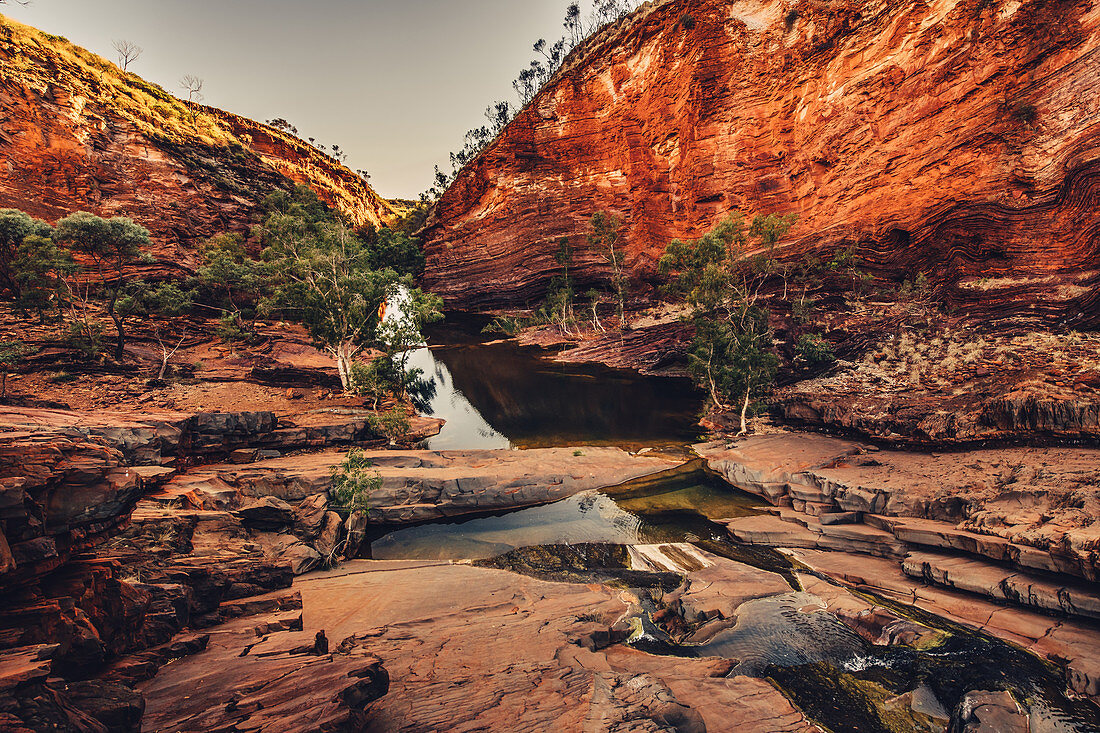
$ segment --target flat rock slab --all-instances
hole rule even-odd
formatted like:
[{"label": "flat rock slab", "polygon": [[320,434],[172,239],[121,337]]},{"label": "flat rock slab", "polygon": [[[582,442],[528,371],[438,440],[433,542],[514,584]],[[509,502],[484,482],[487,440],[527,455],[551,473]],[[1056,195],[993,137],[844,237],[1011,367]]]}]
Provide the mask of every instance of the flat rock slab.
[{"label": "flat rock slab", "polygon": [[[664,658],[617,646],[593,652],[578,644],[579,639],[613,623],[638,600],[629,593],[602,585],[547,582],[505,571],[447,563],[353,561],[334,571],[300,577],[294,586],[303,592],[306,632],[323,627],[332,640],[356,633],[384,662],[391,679],[390,692],[371,706],[369,731],[496,730],[663,730],[665,726],[684,731],[723,730],[773,732],[818,730],[777,691],[762,680],[722,676],[730,667],[719,660]],[[756,592],[782,591],[788,587],[774,575],[725,560],[707,556],[716,563],[706,570],[752,584]],[[707,595],[697,601],[708,608],[718,599]],[[648,728],[629,727],[644,720],[658,724]],[[748,592],[748,587],[728,586],[730,592]],[[708,579],[699,590],[716,585]]]},{"label": "flat rock slab", "polygon": [[163,667],[153,679],[138,687],[148,701],[142,729],[159,733],[216,730],[283,731],[360,730],[365,723],[364,708],[388,689],[388,679],[378,659],[362,646],[353,644],[325,653],[313,653],[315,633],[283,631],[256,637],[255,621],[241,621],[213,632],[205,651]]},{"label": "flat rock slab", "polygon": [[[364,451],[382,479],[382,486],[369,496],[371,522],[393,524],[414,523],[467,514],[490,512],[557,501],[587,490],[605,488],[676,467],[679,463],[658,457],[636,456],[617,448],[585,447],[521,450],[433,451]],[[177,493],[200,492],[212,484],[232,486],[244,497],[272,496],[293,503],[328,490],[331,486],[331,468],[345,460],[344,452],[327,451],[307,455],[282,457],[246,465],[222,464],[207,466],[172,480],[164,490]]]}]

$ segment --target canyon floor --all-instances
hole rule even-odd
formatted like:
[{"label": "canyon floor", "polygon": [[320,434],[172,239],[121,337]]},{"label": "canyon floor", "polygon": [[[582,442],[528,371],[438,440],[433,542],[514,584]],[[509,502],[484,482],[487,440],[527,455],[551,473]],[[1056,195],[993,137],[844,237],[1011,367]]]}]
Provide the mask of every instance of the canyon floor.
[{"label": "canyon floor", "polygon": [[[10,384],[12,404],[0,409],[0,509],[7,524],[0,550],[5,608],[0,620],[0,723],[13,730],[548,730],[651,731],[974,730],[1092,730],[1100,726],[1100,595],[1097,584],[1100,449],[1084,446],[957,445],[921,451],[776,427],[744,439],[723,435],[680,452],[579,445],[519,450],[424,450],[411,446],[441,429],[440,419],[411,417],[409,433],[392,445],[376,434],[363,399],[340,395],[326,361],[289,327],[271,323],[271,338],[246,348],[195,338],[168,381],[148,382],[153,357],[139,352],[121,367],[81,369],[45,349]],[[643,508],[663,481],[697,471],[702,461],[732,501],[669,499],[660,511],[696,517],[674,540],[536,545],[517,539],[447,544],[436,559],[363,560],[375,538],[399,528],[449,528],[567,500],[587,501],[611,525],[633,516],[614,505]],[[330,497],[332,470],[356,445],[381,475],[367,514],[338,508]],[[590,343],[590,354],[624,367],[651,359],[677,326],[659,322],[634,329],[635,350]]]}]

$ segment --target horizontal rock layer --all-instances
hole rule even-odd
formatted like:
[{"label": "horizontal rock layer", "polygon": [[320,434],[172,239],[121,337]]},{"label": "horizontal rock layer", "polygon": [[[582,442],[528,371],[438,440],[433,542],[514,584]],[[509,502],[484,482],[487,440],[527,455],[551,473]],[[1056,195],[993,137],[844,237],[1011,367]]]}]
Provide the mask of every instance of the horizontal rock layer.
[{"label": "horizontal rock layer", "polygon": [[[584,447],[521,450],[421,451],[363,451],[382,479],[381,487],[369,494],[369,518],[372,523],[403,524],[518,508],[556,501],[586,490],[604,488],[674,468],[676,464],[665,459],[631,455],[618,448]],[[205,466],[172,480],[153,499],[162,502],[182,502],[197,508],[238,508],[245,497],[270,497],[296,503],[312,495],[328,492],[332,485],[332,467],[344,461],[344,453],[324,452],[256,462],[248,465],[221,464]]]},{"label": "horizontal rock layer", "polygon": [[974,314],[1087,324],[1096,322],[1098,141],[1100,12],[1091,0],[1057,2],[886,2],[812,3],[657,0],[599,33],[569,57],[561,71],[484,152],[464,169],[441,199],[427,230],[427,284],[453,304],[468,307],[505,306],[539,301],[558,266],[553,257],[562,236],[570,239],[576,252],[575,276],[582,287],[609,279],[605,260],[584,239],[592,212],[606,209],[623,216],[626,262],[636,280],[653,279],[657,258],[671,239],[699,237],[730,212],[799,214],[799,220],[778,253],[793,258],[856,244],[867,271],[898,281],[924,271],[944,299]]},{"label": "horizontal rock layer", "polygon": [[106,413],[0,407],[0,586],[28,580],[59,567],[72,553],[90,547],[119,530],[140,497],[171,478],[185,463],[233,456],[248,462],[265,450],[276,456],[283,450],[369,441],[376,436],[365,416],[359,414],[314,416],[302,425],[279,421],[272,412],[207,413]]},{"label": "horizontal rock layer", "polygon": [[814,522],[827,535],[862,533],[869,536],[840,538],[863,541],[886,556],[903,557],[909,544],[974,554],[1028,571],[1060,573],[1094,581],[1100,576],[1100,526],[1095,519],[1100,505],[1100,450],[1088,448],[1010,448],[938,453],[882,451],[857,443],[814,435],[795,433],[752,437],[732,445],[706,444],[695,447],[711,467],[735,486],[763,497],[801,523]]}]

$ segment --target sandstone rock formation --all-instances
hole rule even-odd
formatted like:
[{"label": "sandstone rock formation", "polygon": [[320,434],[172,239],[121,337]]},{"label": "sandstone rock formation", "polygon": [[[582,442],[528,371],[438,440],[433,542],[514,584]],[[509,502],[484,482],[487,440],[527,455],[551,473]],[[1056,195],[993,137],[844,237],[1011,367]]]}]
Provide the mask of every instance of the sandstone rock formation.
[{"label": "sandstone rock formation", "polygon": [[[369,440],[373,435],[360,411],[289,426],[267,410],[229,413],[103,412],[5,407],[0,408],[0,709],[35,730],[54,725],[78,731],[137,730],[145,703],[128,686],[152,676],[165,663],[205,648],[207,637],[172,638],[184,628],[200,629],[259,614],[283,614],[301,607],[300,595],[288,588],[294,574],[337,559],[345,532],[342,517],[327,509],[327,497],[319,497],[298,512],[271,496],[234,516],[226,508],[192,510],[177,496],[170,510],[145,494],[164,494],[175,476],[195,463],[228,458],[247,462],[285,450]],[[337,676],[348,681],[331,686],[335,699],[326,714],[333,720],[354,720],[365,703],[384,692],[385,675],[375,659],[348,651]],[[269,623],[282,629],[300,627],[300,613],[296,620],[282,615]],[[353,514],[347,525],[362,543],[363,524]],[[0,727],[17,724],[14,719],[0,718]],[[302,535],[276,533],[291,527]]]},{"label": "sandstone rock formation", "polygon": [[50,222],[81,209],[104,216],[125,215],[150,229],[167,262],[188,263],[187,250],[213,234],[232,230],[246,234],[261,200],[274,189],[287,189],[295,183],[308,185],[356,224],[381,224],[396,212],[355,173],[296,137],[227,112],[179,100],[166,91],[63,39],[0,17],[0,160],[0,207],[19,208]]},{"label": "sandstone rock formation", "polygon": [[[633,456],[618,448],[588,447],[517,450],[435,451],[413,450],[401,451],[369,450],[362,453],[382,478],[382,486],[369,494],[369,521],[373,523],[403,524],[512,509],[552,502],[588,490],[605,488],[676,467],[676,462],[657,457]],[[346,453],[328,451],[262,461],[245,466],[222,464],[206,465],[170,481],[153,499],[164,503],[177,502],[196,508],[237,507],[248,497],[263,497],[301,503],[294,519],[299,526],[308,525],[320,533],[325,514],[316,514],[310,496],[328,492],[332,484],[331,468],[344,460]],[[265,518],[276,513],[275,507],[253,504],[246,511],[263,513]]]},{"label": "sandstone rock formation", "polygon": [[[1100,452],[1092,448],[999,448],[929,455],[876,449],[854,442],[805,434],[794,433],[751,437],[732,446],[709,443],[696,448],[732,485],[762,496],[778,507],[781,516],[854,549],[884,556],[904,557],[908,545],[965,553],[1012,565],[1021,570],[1059,573],[1094,582],[1100,575],[1100,529],[1094,508],[1100,500]],[[754,518],[766,535],[766,518]]]},{"label": "sandstone rock formation", "polygon": [[1100,17],[1093,2],[981,1],[938,3],[865,0],[845,3],[656,0],[594,37],[569,57],[559,73],[445,193],[427,230],[428,286],[462,307],[507,306],[542,300],[560,237],[569,237],[577,253],[576,275],[582,286],[607,277],[604,261],[585,242],[588,218],[599,209],[623,216],[627,261],[636,279],[652,278],[658,255],[673,237],[698,237],[731,211],[797,213],[800,218],[779,254],[792,257],[854,245],[871,273],[897,281],[924,271],[943,299],[972,314],[1014,318],[1016,323],[1065,321],[1078,327],[1096,323],[1096,183]]}]

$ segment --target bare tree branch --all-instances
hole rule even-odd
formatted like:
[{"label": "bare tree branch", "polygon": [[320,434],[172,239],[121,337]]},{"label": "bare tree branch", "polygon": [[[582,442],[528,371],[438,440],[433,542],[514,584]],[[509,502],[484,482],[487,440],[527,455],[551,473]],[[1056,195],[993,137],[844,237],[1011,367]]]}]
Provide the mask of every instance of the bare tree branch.
[{"label": "bare tree branch", "polygon": [[179,85],[188,95],[188,102],[200,101],[204,98],[201,92],[204,83],[203,79],[193,75],[187,74],[181,78]]},{"label": "bare tree branch", "polygon": [[123,39],[118,39],[113,42],[113,46],[117,54],[120,66],[125,72],[128,68],[128,64],[140,57],[144,49],[131,41]]}]

